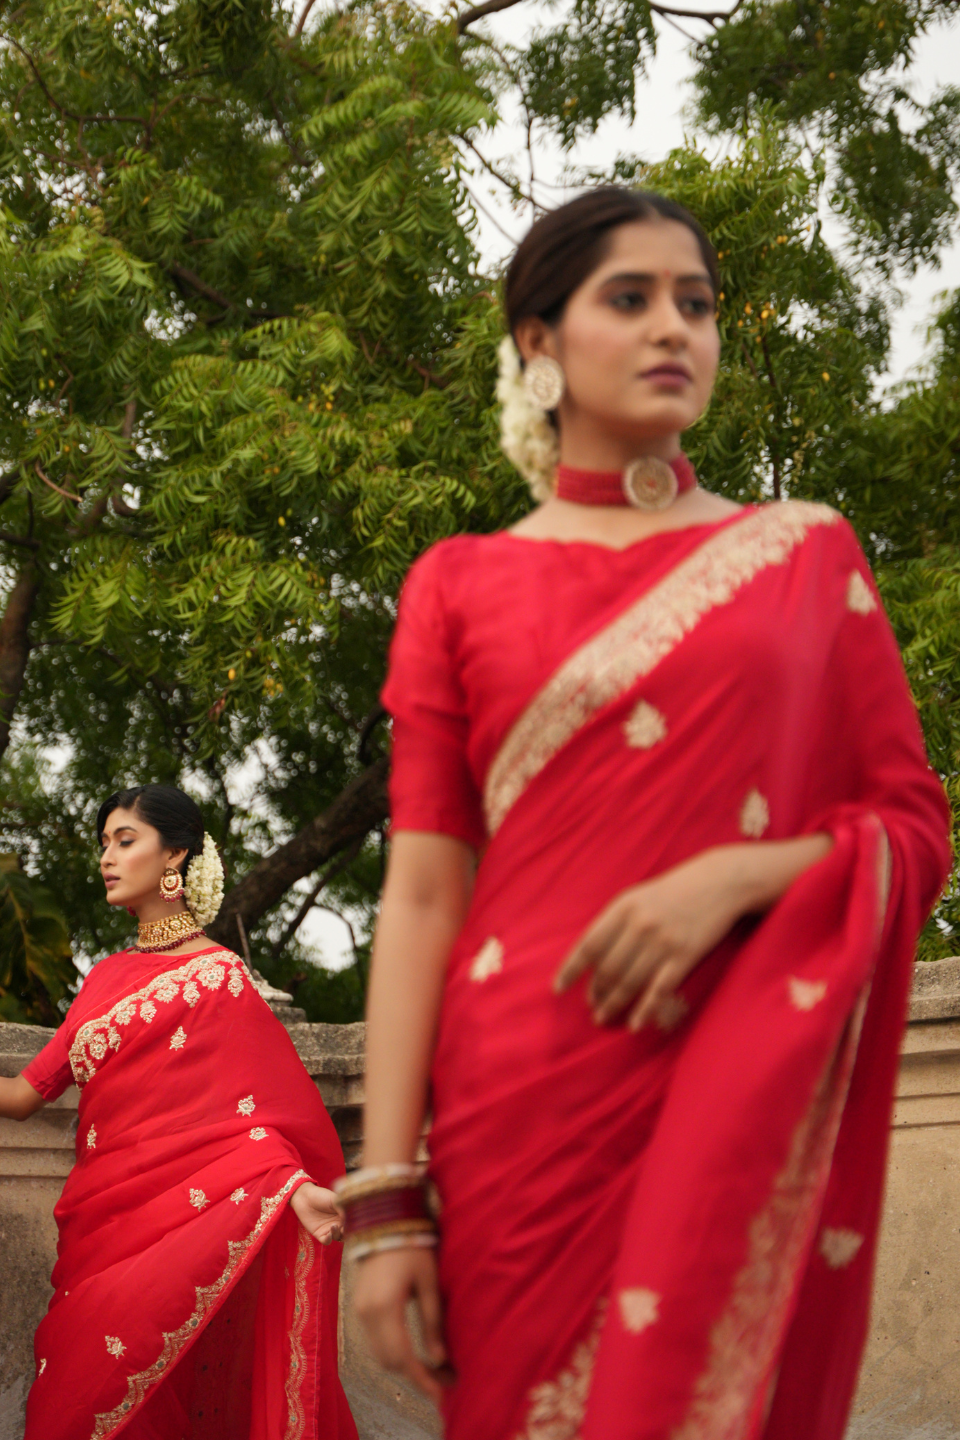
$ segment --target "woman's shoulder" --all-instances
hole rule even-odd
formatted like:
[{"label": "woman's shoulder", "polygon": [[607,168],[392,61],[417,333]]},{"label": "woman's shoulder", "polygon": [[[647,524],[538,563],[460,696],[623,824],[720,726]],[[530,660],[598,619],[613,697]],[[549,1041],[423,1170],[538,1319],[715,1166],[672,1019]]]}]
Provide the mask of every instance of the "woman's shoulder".
[{"label": "woman's shoulder", "polygon": [[445,538],[435,543],[414,562],[407,574],[401,591],[401,608],[409,611],[415,608],[446,609],[451,598],[480,573],[489,577],[491,558],[496,555],[510,557],[509,531],[499,531],[483,534],[466,533]]},{"label": "woman's shoulder", "polygon": [[854,552],[863,555],[854,528],[838,509],[824,502],[799,499],[769,501],[751,508],[759,524],[768,529],[794,535],[799,539],[816,539],[833,549],[847,554]]},{"label": "woman's shoulder", "polygon": [[486,554],[511,532],[503,530],[486,533],[463,533],[447,537],[436,542],[418,557],[408,572],[408,580],[415,575],[435,577],[451,572],[458,572],[463,565]]}]

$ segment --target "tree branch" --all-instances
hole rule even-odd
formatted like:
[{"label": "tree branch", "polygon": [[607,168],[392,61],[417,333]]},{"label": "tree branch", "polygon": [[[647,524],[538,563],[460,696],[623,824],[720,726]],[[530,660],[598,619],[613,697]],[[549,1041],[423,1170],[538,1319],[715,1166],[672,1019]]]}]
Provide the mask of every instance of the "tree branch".
[{"label": "tree branch", "polygon": [[84,115],[68,110],[57,101],[46,84],[32,55],[9,34],[4,34],[3,39],[21,54],[28,62],[40,87],[50,104],[65,118],[84,123],[133,123],[143,126],[147,124],[145,117],[139,116],[111,115],[102,114]]},{"label": "tree branch", "polygon": [[[679,9],[660,4],[650,3],[650,11],[664,18],[674,17],[701,20],[714,24],[730,19],[740,7],[744,0],[737,0],[736,4],[728,11],[707,11]],[[462,35],[470,26],[486,16],[512,8],[524,0],[484,0],[484,2],[465,11],[458,17],[457,28],[458,34]]]},{"label": "tree branch", "polygon": [[167,266],[168,273],[181,282],[188,285],[199,294],[217,305],[227,314],[233,312],[258,321],[269,319],[285,318],[285,312],[278,312],[264,309],[247,311],[205,281],[193,271],[176,263]]},{"label": "tree branch", "polygon": [[271,958],[276,962],[304,920],[316,903],[321,891],[335,878],[346,870],[356,857],[363,843],[362,837],[354,843],[340,860],[324,873],[301,905],[293,918],[272,947]]},{"label": "tree branch", "polygon": [[266,94],[282,137],[295,163],[306,169],[310,168],[310,162],[293,140],[288,133],[281,113],[271,90],[267,90]]},{"label": "tree branch", "polygon": [[30,650],[29,627],[40,586],[39,573],[31,560],[20,573],[8,598],[5,612],[0,627],[0,759],[9,744],[11,722],[23,687]]},{"label": "tree branch", "polygon": [[487,15],[511,8],[523,0],[485,0],[485,3],[475,6],[464,12],[458,17],[457,26],[458,34],[463,35],[468,27]]},{"label": "tree branch", "polygon": [[173,263],[168,266],[169,273],[175,278],[188,285],[194,290],[205,298],[220,306],[224,311],[231,311],[237,308],[234,303],[191,270],[177,263]]},{"label": "tree branch", "polygon": [[37,551],[40,547],[39,542],[31,538],[17,535],[0,529],[0,540],[13,544],[25,547]]},{"label": "tree branch", "polygon": [[306,21],[317,0],[307,0],[307,1],[298,21],[294,31],[293,38],[297,38],[302,34]]},{"label": "tree branch", "polygon": [[390,761],[385,756],[349,783],[324,812],[313,819],[293,838],[256,863],[243,879],[227,893],[219,915],[207,932],[217,943],[238,945],[240,937],[237,916],[241,918],[248,932],[294,883],[320,868],[353,844],[360,842],[388,817],[387,779]]},{"label": "tree branch", "polygon": [[63,497],[76,503],[82,504],[82,497],[63,489],[50,480],[44,473],[39,464],[39,462],[35,462],[34,468],[41,481],[51,489]]}]

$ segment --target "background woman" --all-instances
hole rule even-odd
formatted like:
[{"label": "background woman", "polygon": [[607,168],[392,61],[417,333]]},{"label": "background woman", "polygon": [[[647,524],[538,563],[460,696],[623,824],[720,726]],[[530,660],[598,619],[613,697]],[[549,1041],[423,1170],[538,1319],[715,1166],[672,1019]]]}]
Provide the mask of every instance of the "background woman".
[{"label": "background woman", "polygon": [[96,823],[108,903],[127,906],[138,918],[138,945],[101,960],[86,979],[55,1037],[17,1079],[0,1081],[0,1114],[23,1120],[75,1082],[81,1087],[75,1164],[55,1211],[60,1231],[53,1300],[36,1336],[37,1375],[27,1407],[27,1440],[99,1440],[120,1430],[139,1440],[239,1440],[355,1440],[356,1432],[337,1374],[338,1248],[324,1249],[341,1236],[329,1184],[344,1163],[333,1125],[282,1024],[270,1013],[237,955],[205,940],[201,926],[214,918],[222,897],[222,868],[195,803],[173,786],[149,785],[112,796],[100,809]]},{"label": "background woman", "polygon": [[[506,280],[507,318],[541,422],[518,416],[520,375],[503,377],[505,439],[545,502],[508,533],[445,540],[414,565],[404,592],[384,700],[394,717],[393,840],[369,997],[365,1173],[345,1187],[347,1241],[362,1255],[356,1300],[379,1358],[442,1400],[451,1440],[840,1440],[865,1332],[893,1081],[915,940],[949,867],[945,800],[928,763],[894,641],[852,529],[828,506],[796,502],[739,508],[697,486],[679,436],[706,409],[718,361],[716,255],[691,215],[659,197],[603,188],[540,219],[517,251]],[[410,1173],[427,1101],[432,1086],[431,1175],[441,1195],[439,1279],[429,1220]],[[406,1298],[418,1298],[430,1364],[418,1360],[403,1322]]]}]

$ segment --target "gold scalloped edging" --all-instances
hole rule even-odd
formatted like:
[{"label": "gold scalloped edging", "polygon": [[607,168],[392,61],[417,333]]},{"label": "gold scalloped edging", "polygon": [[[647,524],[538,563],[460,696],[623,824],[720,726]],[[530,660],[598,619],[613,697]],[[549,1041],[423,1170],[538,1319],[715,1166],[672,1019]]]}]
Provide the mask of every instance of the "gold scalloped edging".
[{"label": "gold scalloped edging", "polygon": [[310,1178],[304,1170],[295,1171],[276,1195],[262,1198],[260,1217],[252,1230],[242,1241],[228,1241],[228,1263],[222,1275],[209,1287],[196,1287],[196,1310],[176,1331],[163,1334],[163,1344],[160,1356],[150,1367],[128,1378],[127,1398],[112,1411],[96,1415],[91,1440],[103,1440],[128,1420],[144,1401],[148,1392],[170,1369],[185,1347],[200,1331],[202,1322],[207,1318],[234,1277],[246,1256],[293,1187],[300,1180]]},{"label": "gold scalloped edging", "polygon": [[294,1274],[295,1289],[293,1319],[290,1335],[291,1355],[285,1390],[288,1417],[284,1440],[301,1440],[306,1427],[306,1417],[302,1397],[302,1386],[305,1373],[306,1357],[303,1337],[309,1315],[308,1279],[316,1256],[316,1244],[301,1224],[298,1240],[298,1249]]},{"label": "gold scalloped edging", "polygon": [[126,1026],[133,1020],[139,1007],[140,1018],[149,1025],[157,1014],[156,1001],[165,1004],[181,996],[192,1009],[200,999],[201,992],[197,983],[210,990],[219,989],[226,978],[229,994],[239,998],[245,983],[252,983],[243,963],[231,950],[216,950],[191,959],[186,964],[153,977],[143,988],[116,1002],[107,1013],[81,1025],[70,1048],[69,1059],[76,1084],[81,1088],[96,1074],[98,1064],[111,1052],[119,1049],[122,1039],[118,1026]]}]

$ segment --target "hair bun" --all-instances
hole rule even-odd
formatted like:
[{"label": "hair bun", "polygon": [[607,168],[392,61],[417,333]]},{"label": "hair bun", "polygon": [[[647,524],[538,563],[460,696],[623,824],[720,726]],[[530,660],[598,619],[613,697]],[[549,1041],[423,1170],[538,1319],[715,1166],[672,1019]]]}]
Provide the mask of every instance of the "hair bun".
[{"label": "hair bun", "polygon": [[199,925],[204,926],[212,922],[220,910],[224,895],[224,872],[217,848],[210,835],[204,831],[201,853],[192,858],[187,870],[184,887],[184,897],[188,908]]},{"label": "hair bun", "polygon": [[542,502],[553,494],[553,480],[559,457],[559,440],[544,411],[533,404],[524,384],[520,358],[512,337],[508,335],[502,341],[498,349],[499,367],[496,395],[501,404],[501,445],[507,456],[527,481],[535,499]]}]

